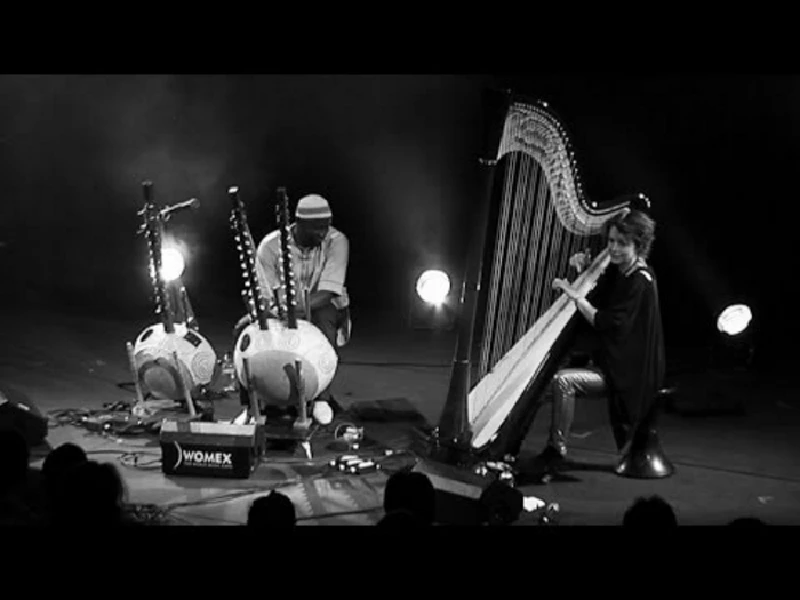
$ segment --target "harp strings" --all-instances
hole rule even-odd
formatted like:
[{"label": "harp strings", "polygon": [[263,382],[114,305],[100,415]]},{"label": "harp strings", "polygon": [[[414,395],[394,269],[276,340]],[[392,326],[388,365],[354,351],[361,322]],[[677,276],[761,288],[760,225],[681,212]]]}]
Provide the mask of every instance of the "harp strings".
[{"label": "harp strings", "polygon": [[479,371],[479,377],[483,377],[491,364],[495,363],[503,348],[502,340],[506,337],[507,324],[510,314],[508,307],[513,288],[511,280],[513,273],[509,273],[512,257],[515,250],[510,244],[519,242],[513,232],[520,226],[519,207],[521,200],[516,179],[518,175],[525,180],[526,171],[522,154],[512,153],[508,162],[502,191],[501,204],[493,251],[493,261],[482,343]]},{"label": "harp strings", "polygon": [[569,267],[569,258],[576,253],[587,240],[568,231],[561,223],[552,204],[550,183],[542,166],[531,155],[513,151],[507,157],[497,229],[495,235],[478,375],[481,379],[552,305],[558,295],[551,287],[554,277],[566,277]]},{"label": "harp strings", "polygon": [[546,197],[547,187],[543,172],[534,161],[528,161],[530,165],[529,170],[532,175],[532,183],[529,189],[530,197],[526,199],[527,204],[525,237],[518,256],[517,261],[522,271],[522,276],[519,280],[521,297],[517,322],[517,326],[514,332],[514,336],[517,340],[529,328],[528,324],[530,320],[532,298],[537,288],[537,283],[534,273],[533,266],[540,238],[541,222],[543,215],[541,204]]},{"label": "harp strings", "polygon": [[[499,325],[497,317],[497,306],[500,287],[506,240],[505,231],[509,220],[510,206],[509,199],[513,185],[513,179],[507,176],[504,181],[500,211],[498,218],[498,225],[494,243],[492,264],[490,274],[489,286],[483,333],[481,343],[481,349],[479,365],[479,378],[483,377],[487,371],[495,335],[495,326]],[[509,171],[514,172],[519,156],[515,153],[509,159]]]},{"label": "harp strings", "polygon": [[498,342],[492,348],[491,363],[495,362],[505,353],[507,342],[513,334],[517,310],[519,290],[519,283],[521,276],[521,262],[518,258],[523,232],[527,233],[529,221],[524,218],[527,212],[528,205],[526,193],[531,169],[528,161],[521,158],[518,164],[519,173],[514,175],[514,184],[511,189],[511,197],[507,199],[513,207],[508,234],[509,239],[505,259],[505,266],[502,278],[502,289],[499,310],[499,325],[497,333]]}]

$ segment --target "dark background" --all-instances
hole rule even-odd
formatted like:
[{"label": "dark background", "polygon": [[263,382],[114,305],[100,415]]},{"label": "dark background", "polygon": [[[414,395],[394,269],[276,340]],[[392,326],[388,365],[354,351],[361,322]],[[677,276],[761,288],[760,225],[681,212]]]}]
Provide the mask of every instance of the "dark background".
[{"label": "dark background", "polygon": [[714,334],[714,313],[731,300],[744,300],[754,308],[760,364],[781,365],[792,357],[799,318],[793,294],[797,215],[794,176],[800,153],[800,78],[793,76],[710,75],[646,76],[548,74],[544,76],[455,75],[187,76],[157,75],[5,75],[0,78],[0,260],[4,309],[41,305],[60,311],[135,318],[152,310],[144,240],[135,235],[142,198],[141,180],[152,179],[157,200],[165,205],[198,196],[202,208],[176,216],[169,224],[190,249],[185,279],[199,317],[234,318],[243,312],[237,258],[228,226],[227,187],[239,185],[256,239],[275,226],[270,203],[277,185],[286,185],[293,200],[313,191],[330,199],[336,223],[351,239],[349,286],[357,311],[405,318],[415,267],[443,267],[460,276],[480,194],[476,176],[481,128],[481,91],[486,85],[505,86],[551,102],[570,129],[589,196],[604,200],[623,193],[643,191],[651,197],[659,234],[651,261],[659,276],[668,345],[702,347]]}]

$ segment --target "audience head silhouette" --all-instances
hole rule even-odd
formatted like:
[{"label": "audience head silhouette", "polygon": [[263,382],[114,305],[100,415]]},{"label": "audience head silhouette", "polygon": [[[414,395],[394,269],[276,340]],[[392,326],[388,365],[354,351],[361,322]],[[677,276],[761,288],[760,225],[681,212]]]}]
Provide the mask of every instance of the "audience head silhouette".
[{"label": "audience head silhouette", "polygon": [[639,497],[634,502],[627,510],[624,516],[623,525],[633,527],[666,527],[677,526],[677,521],[676,516],[671,506],[661,497],[655,495],[648,497]]},{"label": "audience head silhouette", "polygon": [[119,473],[113,464],[86,461],[68,468],[58,482],[55,497],[54,516],[57,523],[64,525],[110,525],[123,524],[123,499],[125,490]]},{"label": "audience head silhouette", "polygon": [[26,501],[30,455],[28,446],[23,435],[12,429],[2,429],[0,433],[0,526],[24,526],[36,524],[36,516],[27,505]]},{"label": "audience head silhouette", "polygon": [[65,443],[50,452],[47,456],[42,466],[42,472],[47,494],[51,501],[55,501],[55,496],[58,484],[64,475],[70,468],[88,461],[88,457],[83,449],[75,444],[71,443]]},{"label": "audience head silhouette", "polygon": [[[387,481],[384,494],[384,508],[386,515],[399,511],[405,511],[417,519],[422,524],[429,525],[434,522],[436,501],[435,492],[433,485],[428,477],[423,473],[404,471],[400,471],[393,474]],[[389,522],[398,522],[405,517],[399,516],[395,520]]]},{"label": "audience head silhouette", "polygon": [[376,525],[380,527],[395,528],[402,529],[412,527],[424,526],[428,524],[424,521],[409,511],[401,509],[386,513],[382,519]]},{"label": "audience head silhouette", "polygon": [[523,510],[523,496],[518,490],[500,481],[495,481],[484,490],[480,497],[481,511],[481,521],[491,526],[502,526],[509,525],[516,521]]},{"label": "audience head silhouette", "polygon": [[296,511],[294,506],[289,497],[280,492],[273,490],[269,495],[263,496],[258,498],[252,503],[248,513],[247,525],[254,527],[294,527],[296,524]]},{"label": "audience head silhouette", "polygon": [[30,459],[30,450],[24,437],[14,429],[1,429],[0,434],[0,495],[4,495],[17,489],[26,482]]}]

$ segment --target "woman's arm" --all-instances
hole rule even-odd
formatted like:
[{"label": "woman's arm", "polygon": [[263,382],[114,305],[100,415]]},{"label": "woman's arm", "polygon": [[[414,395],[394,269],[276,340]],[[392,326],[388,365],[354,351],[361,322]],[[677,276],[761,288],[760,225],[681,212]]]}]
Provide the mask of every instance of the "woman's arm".
[{"label": "woman's arm", "polygon": [[594,318],[594,325],[596,330],[602,333],[608,332],[616,334],[628,332],[640,309],[643,300],[650,286],[649,274],[645,271],[638,271],[627,278],[619,281],[618,285],[625,285],[624,289],[619,293],[614,295],[615,299],[613,303],[596,311]]},{"label": "woman's arm", "polygon": [[593,306],[586,298],[577,296],[579,297],[572,298],[578,310],[588,322],[594,326],[595,324],[595,320],[598,309]]},{"label": "woman's arm", "polygon": [[559,279],[554,280],[553,287],[562,290],[575,303],[578,310],[588,322],[601,332],[608,332],[626,329],[637,313],[643,296],[647,288],[650,276],[639,272],[634,274],[624,283],[628,288],[614,304],[600,310],[569,285],[566,281]]},{"label": "woman's arm", "polygon": [[580,294],[564,280],[560,279],[555,279],[553,283],[553,288],[560,289],[573,301],[574,301],[579,311],[589,323],[594,324],[594,321],[597,310],[588,300]]}]

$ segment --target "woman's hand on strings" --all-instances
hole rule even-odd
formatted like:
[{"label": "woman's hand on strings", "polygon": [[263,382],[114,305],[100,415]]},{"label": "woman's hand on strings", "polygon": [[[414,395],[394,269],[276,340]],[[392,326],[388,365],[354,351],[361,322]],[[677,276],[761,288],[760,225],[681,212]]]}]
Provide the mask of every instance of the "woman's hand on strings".
[{"label": "woman's hand on strings", "polygon": [[569,285],[568,281],[563,279],[555,278],[552,285],[553,289],[561,289],[569,298],[573,300],[577,300],[581,296],[574,288]]},{"label": "woman's hand on strings", "polygon": [[583,252],[579,252],[572,256],[569,260],[569,265],[575,268],[579,274],[584,270],[590,266],[591,262],[591,249],[587,249]]}]

